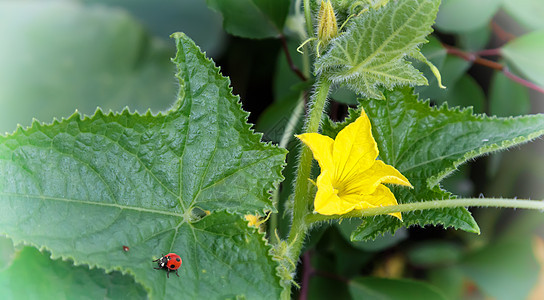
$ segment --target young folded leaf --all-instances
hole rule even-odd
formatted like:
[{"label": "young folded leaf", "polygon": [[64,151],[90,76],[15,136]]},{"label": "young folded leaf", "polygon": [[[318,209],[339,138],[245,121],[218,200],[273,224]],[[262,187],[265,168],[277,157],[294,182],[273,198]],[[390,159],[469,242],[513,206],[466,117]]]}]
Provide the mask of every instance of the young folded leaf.
[{"label": "young folded leaf", "polygon": [[371,13],[365,13],[349,21],[347,32],[330,41],[330,50],[316,61],[316,72],[322,76],[326,76],[334,83],[343,83],[355,91],[372,98],[384,98],[377,87],[382,86],[389,88],[399,85],[426,85],[428,80],[407,61],[406,57],[418,57],[419,45],[427,42],[426,36],[432,32],[432,25],[436,16],[440,2],[439,0],[404,0],[402,1],[391,1],[386,5]]}]

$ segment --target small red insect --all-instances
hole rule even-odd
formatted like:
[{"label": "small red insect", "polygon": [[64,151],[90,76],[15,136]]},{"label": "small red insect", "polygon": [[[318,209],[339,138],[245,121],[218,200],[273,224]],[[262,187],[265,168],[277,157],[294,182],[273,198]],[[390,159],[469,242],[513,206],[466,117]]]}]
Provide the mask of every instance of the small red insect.
[{"label": "small red insect", "polygon": [[174,253],[170,253],[166,255],[164,255],[159,259],[152,261],[158,263],[158,268],[153,268],[156,269],[166,269],[167,273],[167,277],[169,278],[169,273],[175,271],[176,274],[179,278],[178,270],[182,263],[182,260],[179,255],[178,255]]},{"label": "small red insect", "polygon": [[123,245],[122,247],[125,252],[127,252],[131,249],[127,246]]}]

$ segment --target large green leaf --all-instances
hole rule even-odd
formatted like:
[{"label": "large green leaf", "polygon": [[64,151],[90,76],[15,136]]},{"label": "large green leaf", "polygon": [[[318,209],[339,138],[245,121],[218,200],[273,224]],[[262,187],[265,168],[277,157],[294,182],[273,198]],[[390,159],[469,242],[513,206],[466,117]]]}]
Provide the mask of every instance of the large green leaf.
[{"label": "large green leaf", "polygon": [[438,13],[436,21],[436,25],[438,29],[448,32],[465,32],[474,30],[486,26],[497,11],[502,1],[503,0],[480,0],[476,1],[468,0],[443,0],[443,2]]},{"label": "large green leaf", "polygon": [[222,20],[221,16],[210,10],[204,1],[184,1],[156,0],[152,1],[144,0],[78,0],[90,7],[97,6],[97,4],[106,6],[108,9],[121,10],[126,10],[133,16],[138,19],[153,36],[162,42],[162,39],[167,39],[172,32],[178,31],[182,31],[192,38],[199,47],[210,57],[215,57],[222,54],[226,38],[226,34],[222,27]]},{"label": "large green leaf", "polygon": [[[279,279],[276,275],[275,263],[268,254],[270,249],[261,235],[247,225],[241,215],[274,209],[267,193],[280,178],[286,151],[260,142],[260,135],[254,134],[247,123],[247,113],[241,110],[239,99],[231,94],[229,82],[184,34],[176,33],[178,52],[174,62],[178,68],[177,78],[181,87],[178,101],[168,113],[155,115],[149,112],[144,115],[128,112],[104,114],[100,109],[91,117],[81,117],[77,112],[69,118],[46,125],[36,122],[28,129],[19,128],[14,134],[0,138],[0,234],[8,234],[16,244],[26,243],[49,249],[53,258],[72,258],[75,263],[128,272],[149,291],[152,298],[167,298],[183,296],[187,298],[224,298],[244,295],[249,298],[276,298],[280,292]],[[180,276],[168,279],[162,271],[153,270],[152,260],[169,252],[177,252],[183,259]],[[122,249],[122,244],[130,247],[128,255]]]},{"label": "large green leaf", "polygon": [[25,247],[18,255],[9,268],[0,273],[0,292],[4,300],[29,299],[81,299],[82,295],[87,299],[146,299],[146,293],[142,286],[134,282],[133,278],[127,275],[123,276],[118,270],[107,275],[103,270],[96,269],[90,270],[83,266],[74,267],[70,262],[60,260],[51,260],[46,253],[40,253],[37,249],[30,247]]},{"label": "large green leaf", "polygon": [[529,95],[527,88],[509,78],[501,72],[495,72],[493,75],[490,86],[489,109],[491,114],[502,117],[514,116],[526,114],[530,112],[531,105]]},{"label": "large green leaf", "polygon": [[466,107],[472,107],[474,113],[483,113],[484,111],[485,99],[486,101],[484,92],[480,86],[474,78],[467,74],[465,74],[450,88],[444,100],[450,105],[448,106],[465,108]]},{"label": "large green leaf", "polygon": [[544,1],[526,0],[502,0],[502,4],[506,12],[508,12],[515,20],[529,29],[535,30],[544,29],[544,20],[542,17],[544,14]]},{"label": "large green leaf", "polygon": [[151,38],[144,28],[127,13],[119,9],[107,9],[99,5],[86,6],[72,1],[0,1],[0,98],[0,132],[12,132],[18,124],[29,124],[33,118],[49,120],[55,116],[71,114],[76,108],[86,114],[92,114],[98,105],[105,109],[121,110],[128,105],[135,110],[144,111],[150,108],[154,110],[166,110],[175,98],[176,88],[172,83],[171,75],[176,69],[167,61],[175,52],[164,43]]},{"label": "large green leaf", "polygon": [[508,62],[514,66],[531,80],[541,86],[544,86],[544,61],[542,58],[542,53],[544,53],[544,28],[543,30],[535,31],[522,36],[509,42],[500,49],[503,56]]},{"label": "large green leaf", "polygon": [[436,240],[434,241],[426,241],[415,245],[408,249],[407,256],[410,264],[419,267],[446,266],[451,265],[459,261],[463,252],[461,247],[451,242]]},{"label": "large green leaf", "polygon": [[289,10],[290,0],[205,0],[209,7],[221,13],[223,17],[223,25],[226,31],[237,36],[249,38],[265,38],[278,36],[282,32],[284,23]]},{"label": "large green leaf", "polygon": [[387,5],[376,11],[370,11],[350,21],[347,31],[331,42],[330,50],[316,61],[316,71],[336,83],[345,84],[357,92],[375,98],[381,97],[378,86],[383,86],[390,88],[399,85],[416,85],[427,84],[426,78],[405,59],[407,55],[416,57],[418,53],[418,46],[427,41],[426,36],[432,32],[432,25],[437,12],[440,1],[436,0],[407,0],[403,1],[390,1]]},{"label": "large green leaf", "polygon": [[[373,135],[377,142],[381,159],[396,168],[410,180],[415,189],[400,188],[392,187],[398,201],[404,203],[452,198],[450,194],[439,187],[439,182],[455,170],[461,164],[475,157],[523,143],[544,134],[544,115],[537,115],[514,118],[492,118],[481,115],[472,115],[472,109],[451,109],[444,105],[437,108],[430,107],[428,102],[418,101],[411,88],[404,88],[385,93],[385,101],[370,100],[361,102],[372,123]],[[365,218],[362,224],[352,235],[352,239],[361,240],[370,239],[386,232],[393,232],[402,226],[440,224],[446,227],[453,227],[471,232],[479,232],[478,226],[465,208],[418,211],[403,214],[403,222],[389,216],[382,216],[371,218]],[[325,123],[324,133],[333,136],[359,115],[356,111],[351,111],[351,116],[343,123],[337,124]]]},{"label": "large green leaf", "polygon": [[495,299],[501,300],[516,299],[527,299],[531,290],[537,282],[539,271],[539,265],[533,254],[533,249],[530,235],[520,235],[515,239],[502,240],[489,245],[472,253],[468,254],[461,264],[461,268],[466,275],[471,279],[489,296]]}]

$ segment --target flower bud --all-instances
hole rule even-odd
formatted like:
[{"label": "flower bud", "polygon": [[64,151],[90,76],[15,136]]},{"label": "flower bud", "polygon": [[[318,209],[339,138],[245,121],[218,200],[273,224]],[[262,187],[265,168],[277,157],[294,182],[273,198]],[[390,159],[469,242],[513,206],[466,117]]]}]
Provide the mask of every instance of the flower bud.
[{"label": "flower bud", "polygon": [[326,2],[322,0],[319,12],[318,18],[318,22],[317,35],[318,39],[321,43],[325,44],[333,38],[338,34],[338,27],[336,17],[332,5],[329,0]]}]

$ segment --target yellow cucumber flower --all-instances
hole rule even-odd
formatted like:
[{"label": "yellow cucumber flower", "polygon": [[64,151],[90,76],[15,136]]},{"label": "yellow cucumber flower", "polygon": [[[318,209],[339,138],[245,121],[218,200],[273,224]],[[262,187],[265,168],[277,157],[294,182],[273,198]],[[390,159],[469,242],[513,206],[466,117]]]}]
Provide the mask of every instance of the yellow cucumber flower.
[{"label": "yellow cucumber flower", "polygon": [[259,220],[260,222],[260,218],[258,215],[254,215],[248,214],[249,215],[245,215],[245,220],[248,221],[248,226],[257,228],[260,225]]},{"label": "yellow cucumber flower", "polygon": [[272,213],[268,212],[266,218],[262,217],[258,215],[253,215],[249,214],[244,216],[245,220],[248,221],[248,226],[251,227],[258,228],[259,233],[262,233],[266,231],[266,229],[263,224],[267,221],[271,214]]},{"label": "yellow cucumber flower", "polygon": [[[376,143],[372,135],[370,121],[363,109],[360,117],[340,131],[335,140],[317,133],[307,133],[296,136],[310,148],[321,169],[321,173],[318,177],[316,183],[318,189],[314,203],[315,212],[325,215],[344,214],[354,210],[360,210],[374,207],[398,205],[393,193],[383,183],[397,184],[412,187],[408,180],[396,169],[380,160],[376,160],[379,153]],[[389,214],[402,220],[401,212]]]}]

